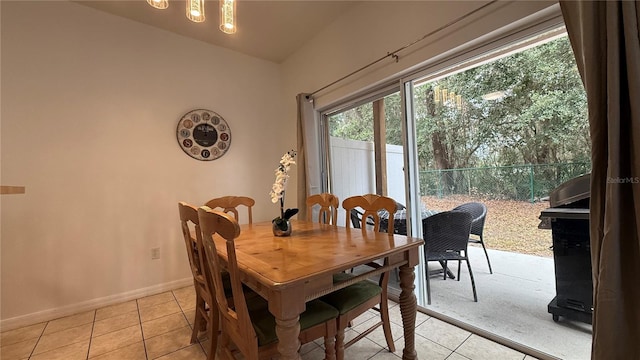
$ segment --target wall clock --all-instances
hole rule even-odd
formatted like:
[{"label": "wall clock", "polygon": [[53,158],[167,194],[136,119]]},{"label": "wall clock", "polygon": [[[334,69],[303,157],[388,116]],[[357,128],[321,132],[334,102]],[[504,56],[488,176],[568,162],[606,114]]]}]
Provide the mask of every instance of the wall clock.
[{"label": "wall clock", "polygon": [[209,161],[214,160],[222,156],[228,151],[231,141],[231,134],[230,129],[227,123],[220,115],[213,111],[205,109],[196,109],[188,112],[179,119],[176,136],[182,150],[188,155],[198,160],[205,161]]}]

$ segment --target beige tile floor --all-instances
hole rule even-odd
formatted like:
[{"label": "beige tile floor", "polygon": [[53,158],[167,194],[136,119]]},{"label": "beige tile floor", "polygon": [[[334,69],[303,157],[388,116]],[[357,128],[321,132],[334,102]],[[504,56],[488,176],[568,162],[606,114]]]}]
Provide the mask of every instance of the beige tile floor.
[{"label": "beige tile floor", "polygon": [[[190,340],[195,306],[195,291],[191,286],[86,312],[1,333],[0,346],[0,359],[5,360],[73,360],[77,359],[114,360],[143,360],[152,359],[171,360],[186,359],[195,360],[206,359],[205,351],[207,347],[206,336],[203,332],[199,343],[191,344]],[[529,360],[533,358],[418,312],[416,324],[416,349],[420,359],[480,360],[512,359]],[[391,302],[390,309],[393,336],[396,342],[397,351],[391,354],[384,348],[385,342],[381,327],[345,351],[345,359],[350,360],[370,359],[375,360],[400,359],[404,345],[399,305]],[[320,340],[302,346],[301,353],[304,360],[323,359],[324,353]],[[370,322],[375,321],[376,313],[366,313],[354,321],[353,326],[346,334],[346,340],[351,339]]]}]

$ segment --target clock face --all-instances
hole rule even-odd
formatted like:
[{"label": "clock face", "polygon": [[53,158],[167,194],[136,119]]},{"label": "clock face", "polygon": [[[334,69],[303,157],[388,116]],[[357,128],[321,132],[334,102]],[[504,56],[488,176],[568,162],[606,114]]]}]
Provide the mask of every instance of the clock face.
[{"label": "clock face", "polygon": [[180,146],[186,154],[196,159],[204,161],[209,161],[217,159],[226,153],[230,146],[231,136],[230,128],[224,119],[218,114],[210,110],[202,109],[196,109],[188,112],[179,120],[177,130],[177,139]]}]

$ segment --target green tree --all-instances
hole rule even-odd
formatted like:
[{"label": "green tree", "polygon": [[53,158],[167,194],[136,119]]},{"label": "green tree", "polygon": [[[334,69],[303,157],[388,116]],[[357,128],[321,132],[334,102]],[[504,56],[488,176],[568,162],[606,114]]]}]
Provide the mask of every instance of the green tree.
[{"label": "green tree", "polygon": [[[586,109],[586,97],[567,37],[563,37],[544,44],[447,77],[423,86],[425,91],[417,92],[427,106],[419,118],[419,128],[424,128],[430,136],[432,156],[423,162],[427,167],[445,169],[474,166],[530,163],[539,164],[584,160],[589,158],[590,147]],[[450,95],[453,91],[457,97],[443,102],[443,93]],[[493,100],[486,99],[485,95],[492,93],[501,93]],[[436,90],[440,92],[439,97],[433,95]]]},{"label": "green tree", "polygon": [[331,136],[354,140],[365,141],[374,141],[373,130],[373,112],[372,103],[367,103],[362,105],[331,116],[329,119],[329,132]]}]

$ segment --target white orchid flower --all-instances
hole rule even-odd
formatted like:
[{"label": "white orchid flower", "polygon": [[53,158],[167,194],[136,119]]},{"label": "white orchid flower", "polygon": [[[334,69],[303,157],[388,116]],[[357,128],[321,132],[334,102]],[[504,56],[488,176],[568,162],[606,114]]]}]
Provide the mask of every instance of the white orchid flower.
[{"label": "white orchid flower", "polygon": [[275,176],[275,181],[270,192],[271,201],[274,203],[280,202],[281,212],[281,217],[285,216],[284,215],[284,200],[286,185],[289,178],[288,172],[290,171],[292,165],[295,165],[294,156],[296,155],[295,151],[291,150],[283,155],[280,160],[278,168],[276,168],[274,172]]}]

